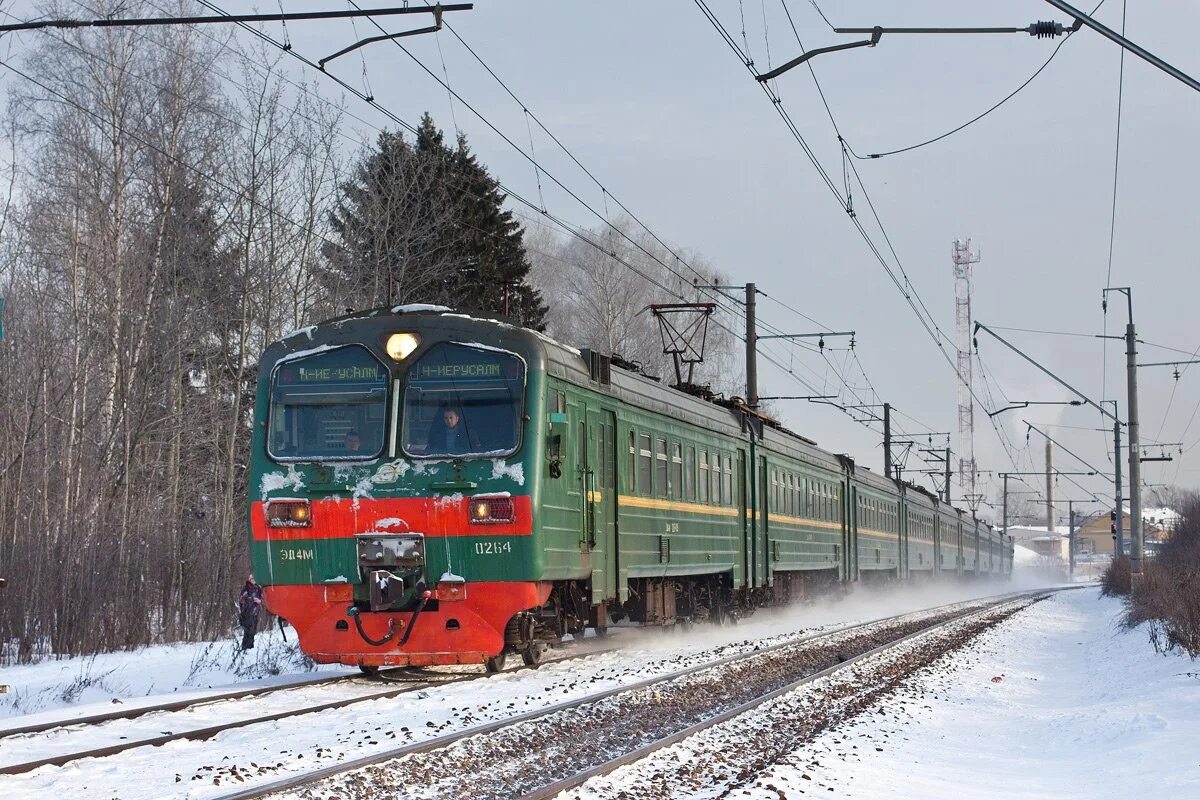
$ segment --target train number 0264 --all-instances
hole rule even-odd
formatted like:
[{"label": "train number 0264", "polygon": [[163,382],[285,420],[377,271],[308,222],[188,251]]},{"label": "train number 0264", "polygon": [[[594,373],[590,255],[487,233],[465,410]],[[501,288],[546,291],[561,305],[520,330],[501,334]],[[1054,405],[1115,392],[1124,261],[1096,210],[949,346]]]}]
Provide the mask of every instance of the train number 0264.
[{"label": "train number 0264", "polygon": [[512,543],[509,541],[499,541],[493,542],[490,541],[486,542],[476,542],[474,546],[475,553],[478,555],[495,555],[508,554],[512,552]]}]

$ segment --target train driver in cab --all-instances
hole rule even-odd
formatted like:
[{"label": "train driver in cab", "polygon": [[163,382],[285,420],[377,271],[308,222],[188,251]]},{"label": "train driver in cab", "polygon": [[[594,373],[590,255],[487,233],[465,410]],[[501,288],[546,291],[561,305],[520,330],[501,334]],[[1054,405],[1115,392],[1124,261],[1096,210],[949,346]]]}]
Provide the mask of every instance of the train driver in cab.
[{"label": "train driver in cab", "polygon": [[439,410],[432,422],[428,439],[427,451],[432,454],[458,455],[472,452],[474,449],[462,411],[457,405],[444,405]]}]

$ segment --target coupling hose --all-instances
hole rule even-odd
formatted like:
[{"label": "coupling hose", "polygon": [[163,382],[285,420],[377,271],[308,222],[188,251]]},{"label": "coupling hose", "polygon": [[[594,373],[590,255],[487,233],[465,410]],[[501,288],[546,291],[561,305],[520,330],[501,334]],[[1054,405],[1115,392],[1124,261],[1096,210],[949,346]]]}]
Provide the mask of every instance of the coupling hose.
[{"label": "coupling hose", "polygon": [[361,615],[356,607],[352,606],[348,609],[347,614],[353,618],[356,629],[361,638],[369,644],[376,646],[381,646],[386,644],[394,638],[395,632],[395,623],[394,618],[389,618],[388,632],[382,638],[377,640],[372,638],[367,634],[361,621]]}]

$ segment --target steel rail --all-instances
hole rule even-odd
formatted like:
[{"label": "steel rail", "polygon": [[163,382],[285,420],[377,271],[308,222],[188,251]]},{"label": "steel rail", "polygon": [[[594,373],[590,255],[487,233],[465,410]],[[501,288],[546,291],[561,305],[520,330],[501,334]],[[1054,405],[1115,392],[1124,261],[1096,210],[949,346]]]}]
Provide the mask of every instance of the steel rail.
[{"label": "steel rail", "polygon": [[1023,591],[960,601],[839,627],[746,652],[728,656],[664,675],[653,677],[535,710],[376,753],[223,795],[218,796],[216,800],[253,800],[310,785],[324,779],[405,756],[438,750],[470,737],[488,734],[507,727],[605,700],[619,694],[633,692],[738,661],[785,649],[804,645],[865,628],[889,623],[912,615],[934,613],[966,604],[989,603],[984,609],[968,608],[954,619],[1032,594],[1055,590],[1040,589],[1035,592]]},{"label": "steel rail", "polygon": [[[520,796],[518,800],[547,800],[582,785],[592,778],[609,774],[622,766],[626,766],[702,732],[753,710],[774,699],[868,659],[888,651],[919,637],[928,635],[969,618],[989,614],[1007,605],[1021,602],[1025,597],[998,601],[981,609],[968,609],[929,627],[923,628],[799,679],[759,697],[753,699],[598,765],[585,769],[574,775]],[[1050,595],[1050,591],[1040,590],[1024,594],[1034,598],[1033,603]]]},{"label": "steel rail", "polygon": [[[176,711],[195,706],[224,701],[328,684],[364,679],[364,675],[358,672],[318,677],[288,684],[252,687],[205,695],[188,700],[176,700],[166,703],[137,707],[73,718],[66,718],[8,728],[0,728],[0,739],[21,734],[36,733],[63,727],[100,723],[122,719],[132,719],[151,713],[163,711]],[[378,673],[381,677],[389,676],[396,670]],[[402,672],[409,668],[397,668]]]},{"label": "steel rail", "polygon": [[[0,774],[20,774],[45,766],[61,766],[85,758],[111,756],[137,747],[158,746],[174,741],[187,740],[200,741],[209,739],[225,731],[302,715],[347,707],[358,703],[391,698],[403,694],[429,688],[473,681],[535,668],[543,665],[589,657],[610,652],[615,648],[591,651],[543,661],[534,665],[523,665],[505,672],[472,674],[443,680],[421,680],[402,687],[344,699],[194,729],[73,752],[0,767]],[[194,704],[184,703],[186,707]]]}]

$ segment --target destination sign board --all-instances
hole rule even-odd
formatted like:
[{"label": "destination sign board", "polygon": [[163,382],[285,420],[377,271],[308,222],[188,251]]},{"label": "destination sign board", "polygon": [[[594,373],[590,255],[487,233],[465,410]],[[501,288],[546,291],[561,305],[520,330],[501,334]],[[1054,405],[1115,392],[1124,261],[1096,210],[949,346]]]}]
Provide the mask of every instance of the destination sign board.
[{"label": "destination sign board", "polygon": [[431,364],[421,363],[417,371],[416,379],[422,381],[429,381],[469,379],[498,378],[502,377],[501,367],[500,363],[455,363]]},{"label": "destination sign board", "polygon": [[283,386],[304,386],[350,384],[386,386],[389,373],[362,347],[346,347],[285,362],[279,369],[276,380],[277,384]]}]

